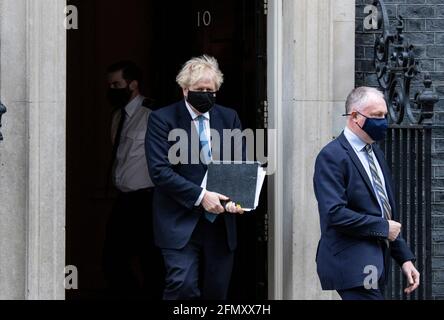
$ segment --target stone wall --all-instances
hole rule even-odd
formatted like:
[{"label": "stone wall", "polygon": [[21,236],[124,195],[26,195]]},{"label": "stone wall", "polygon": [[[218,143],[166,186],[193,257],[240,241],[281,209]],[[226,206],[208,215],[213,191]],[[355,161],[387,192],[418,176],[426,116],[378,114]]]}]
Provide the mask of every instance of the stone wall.
[{"label": "stone wall", "polygon": [[[282,59],[280,65],[282,77],[280,81],[282,93],[281,100],[270,105],[271,120],[270,127],[278,129],[278,141],[277,145],[278,165],[277,176],[273,178],[277,206],[271,210],[274,216],[280,216],[274,237],[275,253],[281,251],[282,259],[281,272],[283,285],[281,299],[333,299],[338,297],[335,292],[322,291],[316,271],[315,259],[317,246],[320,236],[319,215],[313,188],[313,176],[315,159],[321,148],[331,141],[344,126],[344,120],[341,116],[347,95],[354,86],[354,39],[349,37],[354,31],[354,0],[327,1],[323,0],[283,0],[282,5]],[[274,86],[274,82],[269,71],[269,84]]]},{"label": "stone wall", "polygon": [[65,1],[59,0],[0,0],[0,93],[2,101],[8,108],[8,112],[5,116],[2,131],[5,139],[0,146],[0,299],[64,299],[65,235],[65,204],[66,92],[66,31],[64,27]]}]

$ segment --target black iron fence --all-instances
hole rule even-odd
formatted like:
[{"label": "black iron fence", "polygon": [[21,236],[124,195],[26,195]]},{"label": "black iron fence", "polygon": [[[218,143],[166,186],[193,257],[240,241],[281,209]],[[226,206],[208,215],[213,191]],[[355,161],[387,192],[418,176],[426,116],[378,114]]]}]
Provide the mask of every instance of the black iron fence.
[{"label": "black iron fence", "polygon": [[402,225],[402,235],[417,258],[416,265],[421,275],[421,285],[409,298],[403,291],[407,285],[406,280],[398,266],[392,265],[388,285],[386,289],[386,298],[400,300],[415,299],[431,299],[432,295],[431,288],[432,275],[431,246],[431,200],[431,143],[432,127],[425,125],[400,125],[392,124],[390,128],[386,139],[383,145],[387,161],[392,171],[393,178],[395,182],[395,197],[399,214],[398,220]]},{"label": "black iron fence", "polygon": [[431,155],[433,110],[438,98],[432,87],[432,81],[427,73],[424,77],[424,89],[415,93],[411,92],[411,87],[414,79],[420,73],[412,46],[403,35],[404,21],[402,17],[397,18],[396,30],[392,33],[385,5],[383,0],[375,0],[374,5],[378,10],[378,24],[381,34],[376,36],[374,65],[380,88],[384,93],[388,108],[389,128],[386,140],[382,144],[387,161],[392,171],[395,187],[395,196],[399,214],[399,221],[402,225],[402,235],[417,257],[416,265],[421,275],[421,286],[410,296],[405,295],[406,280],[399,267],[392,264],[392,268],[389,272],[389,281],[385,294],[387,299],[407,300],[412,299],[432,299],[432,263],[431,258],[432,240],[431,211],[432,159]]}]

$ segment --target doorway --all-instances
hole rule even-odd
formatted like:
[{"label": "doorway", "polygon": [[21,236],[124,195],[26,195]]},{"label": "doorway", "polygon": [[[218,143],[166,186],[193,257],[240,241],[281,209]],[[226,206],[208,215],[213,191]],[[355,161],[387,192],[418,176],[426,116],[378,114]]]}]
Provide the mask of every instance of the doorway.
[{"label": "doorway", "polygon": [[[133,0],[123,1],[98,0],[92,1],[72,0],[68,3],[77,6],[79,14],[79,29],[68,31],[67,138],[67,182],[66,255],[67,265],[77,266],[79,274],[79,290],[67,290],[67,299],[92,299],[106,297],[106,288],[101,263],[106,224],[115,196],[106,186],[108,170],[112,150],[109,131],[112,111],[106,101],[106,67],[117,60],[128,59],[135,61],[144,71],[145,79],[142,92],[153,100],[155,107],[165,106],[182,98],[180,90],[175,82],[175,78],[183,63],[192,57],[205,53],[216,57],[225,76],[225,82],[218,96],[218,103],[237,110],[244,128],[261,129],[266,127],[266,44],[266,14],[263,0],[217,0],[161,1]],[[239,244],[236,256],[229,296],[234,299],[268,299],[267,242],[267,194],[263,190],[259,207],[254,214],[238,217]]]}]

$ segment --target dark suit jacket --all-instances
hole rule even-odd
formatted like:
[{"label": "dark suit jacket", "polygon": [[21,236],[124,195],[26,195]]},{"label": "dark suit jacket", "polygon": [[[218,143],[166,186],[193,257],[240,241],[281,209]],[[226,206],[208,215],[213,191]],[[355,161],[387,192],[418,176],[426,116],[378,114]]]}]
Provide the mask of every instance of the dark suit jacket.
[{"label": "dark suit jacket", "polygon": [[[200,163],[191,164],[191,151],[188,152],[188,163],[171,164],[168,158],[168,153],[170,149],[179,139],[175,141],[168,141],[169,132],[174,129],[184,129],[188,137],[188,145],[191,146],[191,129],[195,132],[197,138],[197,131],[184,101],[159,109],[151,113],[149,120],[146,141],[146,151],[149,170],[151,178],[156,187],[153,202],[153,220],[155,241],[157,246],[168,249],[181,249],[188,243],[200,217],[203,213],[203,208],[194,206],[202,191],[201,184],[206,172],[206,166]],[[223,155],[223,129],[241,129],[241,124],[237,113],[231,109],[216,105],[210,112],[210,128],[217,130],[221,139],[219,152],[213,148],[213,157],[218,154]],[[236,225],[235,216],[231,214],[223,214],[217,219],[224,218],[226,226],[228,245],[231,250],[235,249],[237,244]],[[239,147],[232,145],[232,153]],[[241,146],[243,154],[245,157],[245,146]],[[234,160],[217,158],[213,160]]]},{"label": "dark suit jacket", "polygon": [[[382,240],[387,238],[389,229],[388,223],[382,216],[381,210],[369,177],[355,152],[343,133],[337,139],[329,143],[318,155],[315,166],[314,181],[314,188],[320,214],[321,234],[316,257],[318,273],[323,290],[336,290],[364,286],[364,280],[369,273],[364,273],[365,266],[376,266],[379,278],[384,268],[383,245]],[[374,152],[383,172],[387,192],[392,211],[392,218],[396,219],[397,213],[394,199],[393,184],[390,173],[382,152],[378,146],[374,146]],[[394,242],[390,242],[391,255],[400,265],[409,260],[414,260],[414,256],[400,235]],[[388,269],[389,265],[384,266]]]}]

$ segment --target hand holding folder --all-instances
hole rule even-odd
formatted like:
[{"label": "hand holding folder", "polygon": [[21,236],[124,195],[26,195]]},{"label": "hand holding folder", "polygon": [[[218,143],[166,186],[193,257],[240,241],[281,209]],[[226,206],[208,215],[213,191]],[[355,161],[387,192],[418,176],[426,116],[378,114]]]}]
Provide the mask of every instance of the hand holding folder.
[{"label": "hand holding folder", "polygon": [[237,209],[241,210],[240,214],[243,214],[245,210],[238,204],[237,204],[230,199],[228,200],[222,200],[220,201],[222,206],[225,210],[226,212],[230,212],[229,206],[232,205],[234,205]]},{"label": "hand holding folder", "polygon": [[236,206],[229,198],[221,194],[207,190],[205,193],[201,203],[202,206],[205,211],[205,216],[210,222],[214,222],[217,215],[222,213],[227,212],[235,214],[243,214],[244,212],[240,206]]}]

